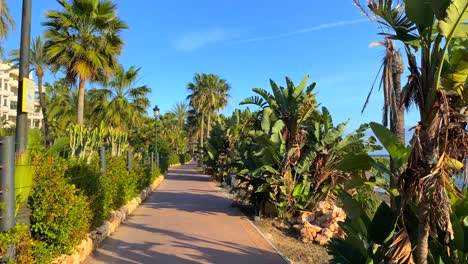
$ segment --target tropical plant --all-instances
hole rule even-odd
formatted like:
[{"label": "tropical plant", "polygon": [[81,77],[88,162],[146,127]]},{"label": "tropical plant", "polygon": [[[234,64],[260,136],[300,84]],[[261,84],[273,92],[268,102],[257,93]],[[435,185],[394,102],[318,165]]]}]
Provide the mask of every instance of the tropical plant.
[{"label": "tropical plant", "polygon": [[[284,138],[285,144],[285,157],[281,156],[279,171],[282,176],[285,185],[289,185],[293,184],[291,172],[291,167],[297,164],[301,155],[301,149],[306,143],[306,131],[305,126],[311,119],[315,111],[317,103],[313,91],[317,83],[313,83],[305,88],[308,81],[308,76],[306,76],[297,87],[290,79],[286,77],[287,88],[279,87],[274,81],[270,80],[271,87],[274,94],[272,94],[265,90],[260,88],[255,88],[252,90],[260,96],[251,96],[239,104],[254,104],[265,109],[270,109],[266,113],[272,113],[284,123],[284,130],[280,132]],[[288,186],[293,188],[295,186]]]},{"label": "tropical plant", "polygon": [[96,124],[104,122],[110,126],[123,130],[130,130],[142,124],[143,120],[142,118],[146,113],[146,109],[151,105],[147,96],[152,90],[145,85],[137,87],[135,86],[140,68],[130,67],[127,71],[121,66],[107,83],[105,88],[99,89],[93,89],[88,92],[92,115],[91,119]]},{"label": "tropical plant", "polygon": [[[6,2],[6,0],[0,0],[0,39],[5,39],[7,36],[10,29],[14,29],[14,22],[9,12],[9,8]],[[1,45],[0,48],[0,55],[3,54],[3,49]]]},{"label": "tropical plant", "polygon": [[[46,56],[47,51],[44,46],[44,41],[39,35],[36,38],[32,40],[31,45],[29,52],[29,58],[30,70],[35,72],[38,82],[39,100],[43,117],[45,140],[46,146],[50,146],[52,142],[50,133],[49,129],[49,125],[46,104],[45,92],[43,90],[43,79],[47,65]],[[10,52],[10,55],[14,57],[12,60],[16,62],[16,66],[19,66],[19,60],[20,50],[18,49]]]},{"label": "tropical plant", "polygon": [[63,10],[50,10],[46,12],[46,21],[42,24],[47,27],[45,34],[46,41],[45,46],[47,50],[47,60],[51,65],[54,72],[62,69],[65,73],[68,80],[74,82],[78,81],[79,85],[77,117],[77,123],[83,126],[84,109],[85,85],[87,81],[101,81],[105,79],[118,68],[117,56],[121,53],[123,42],[119,35],[122,30],[127,28],[127,25],[117,16],[116,12],[117,6],[110,1],[92,0],[56,0],[62,6]]},{"label": "tropical plant", "polygon": [[211,117],[214,112],[223,108],[227,105],[227,100],[229,97],[230,86],[227,81],[214,74],[200,74],[196,73],[194,77],[193,81],[187,85],[187,89],[191,92],[187,97],[190,105],[196,114],[195,117],[201,114],[200,146],[199,144],[200,154],[199,162],[203,162],[204,134],[205,116],[207,116],[207,131],[206,135],[209,135],[211,124]]},{"label": "tropical plant", "polygon": [[78,90],[74,88],[71,84],[64,79],[60,79],[52,84],[46,83],[45,88],[47,94],[46,99],[46,104],[50,126],[51,137],[55,140],[59,138],[69,136],[66,132],[69,127],[76,122],[75,119],[77,111],[78,97]]},{"label": "tropical plant", "polygon": [[[428,263],[429,234],[445,233],[449,240],[453,239],[453,228],[450,217],[450,202],[447,191],[454,188],[449,175],[462,168],[462,162],[467,155],[468,143],[465,139],[468,134],[464,126],[466,117],[457,105],[466,102],[466,85],[468,73],[465,68],[456,65],[466,65],[466,56],[467,46],[459,46],[454,55],[449,52],[450,48],[467,38],[468,0],[436,1],[407,0],[404,7],[398,5],[394,6],[391,0],[386,1],[369,1],[369,8],[373,14],[381,19],[381,24],[392,32],[384,34],[403,43],[408,60],[410,75],[403,91],[405,105],[415,102],[420,114],[420,122],[416,127],[412,142],[414,146],[405,170],[400,176],[398,185],[402,198],[402,208],[412,203],[417,204],[419,221],[415,255],[417,263]],[[409,241],[396,237],[401,243]]]}]

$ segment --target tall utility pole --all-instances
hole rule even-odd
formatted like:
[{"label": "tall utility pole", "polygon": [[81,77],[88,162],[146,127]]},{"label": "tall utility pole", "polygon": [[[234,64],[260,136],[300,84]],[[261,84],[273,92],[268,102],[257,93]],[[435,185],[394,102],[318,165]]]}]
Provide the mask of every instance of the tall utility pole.
[{"label": "tall utility pole", "polygon": [[20,61],[19,66],[18,89],[18,102],[17,107],[16,130],[16,142],[15,149],[17,154],[21,154],[26,151],[27,141],[27,113],[23,111],[23,95],[24,91],[23,82],[23,78],[28,78],[29,74],[29,56],[31,33],[31,18],[32,0],[23,0],[22,11],[21,37],[20,48]]}]

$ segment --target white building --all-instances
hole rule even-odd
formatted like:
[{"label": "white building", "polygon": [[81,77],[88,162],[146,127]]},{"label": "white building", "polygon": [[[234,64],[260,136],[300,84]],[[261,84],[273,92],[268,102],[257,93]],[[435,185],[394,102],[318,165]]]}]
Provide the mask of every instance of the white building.
[{"label": "white building", "polygon": [[[19,73],[18,69],[13,69],[11,63],[0,62],[0,104],[1,102],[0,111],[0,124],[4,123],[5,120],[6,125],[2,124],[6,127],[10,127],[15,125],[16,121],[17,112],[18,96],[18,79]],[[39,93],[36,85],[35,113],[28,113],[28,127],[40,128],[42,125],[42,121],[43,117],[39,102]],[[32,74],[30,74],[29,78],[32,79]]]}]

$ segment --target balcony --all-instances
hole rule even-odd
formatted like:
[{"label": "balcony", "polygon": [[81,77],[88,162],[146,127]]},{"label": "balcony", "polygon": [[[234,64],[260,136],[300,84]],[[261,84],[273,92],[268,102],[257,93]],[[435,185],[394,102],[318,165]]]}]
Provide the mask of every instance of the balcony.
[{"label": "balcony", "polygon": [[12,92],[5,90],[1,90],[0,88],[0,95],[7,96],[13,95],[12,94]]},{"label": "balcony", "polygon": [[8,84],[12,87],[18,87],[18,80],[16,80],[10,79],[9,81],[8,79]]}]

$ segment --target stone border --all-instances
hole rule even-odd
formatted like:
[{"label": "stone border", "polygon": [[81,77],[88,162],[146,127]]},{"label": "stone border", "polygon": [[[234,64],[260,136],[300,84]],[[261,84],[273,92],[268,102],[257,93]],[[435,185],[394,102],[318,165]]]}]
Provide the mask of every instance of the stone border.
[{"label": "stone border", "polygon": [[118,209],[112,212],[108,220],[102,225],[95,230],[90,232],[87,236],[76,249],[74,254],[70,255],[62,255],[55,259],[52,263],[57,264],[79,264],[84,262],[89,255],[91,255],[94,250],[99,247],[100,243],[110,236],[125,219],[153,192],[157,189],[164,180],[164,175],[160,175],[152,184],[141,191],[138,196],[134,198],[125,205]]}]

